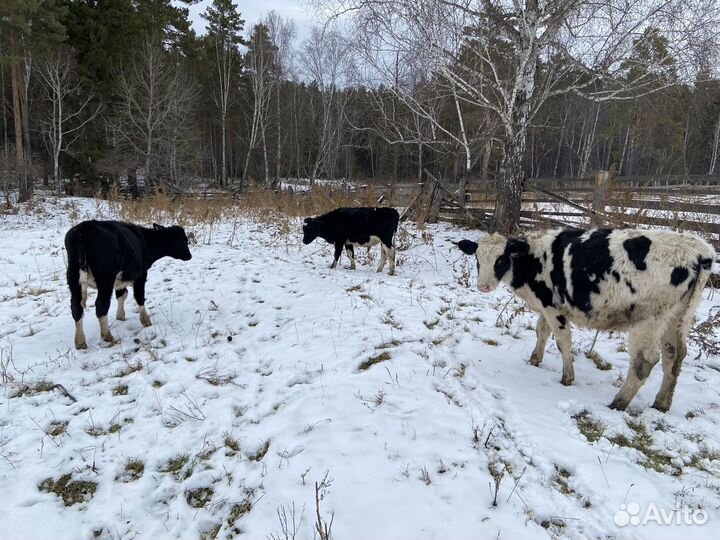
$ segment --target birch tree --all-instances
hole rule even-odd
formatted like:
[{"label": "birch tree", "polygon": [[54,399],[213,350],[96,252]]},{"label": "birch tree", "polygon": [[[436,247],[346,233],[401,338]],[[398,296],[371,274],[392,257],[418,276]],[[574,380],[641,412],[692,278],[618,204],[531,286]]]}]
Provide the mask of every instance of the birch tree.
[{"label": "birch tree", "polygon": [[276,50],[269,38],[267,25],[259,24],[253,28],[248,44],[248,51],[245,57],[246,73],[249,81],[251,105],[251,117],[248,144],[245,162],[243,169],[243,181],[247,182],[251,156],[258,143],[262,143],[265,185],[270,186],[269,164],[268,162],[266,133],[269,121],[269,113],[274,79]]},{"label": "birch tree", "polygon": [[[335,18],[346,18],[354,29],[359,49],[376,69],[379,77],[389,81],[392,74],[387,70],[389,52],[400,54],[401,61],[419,62],[437,77],[459,89],[459,99],[472,106],[489,110],[497,117],[503,132],[500,162],[497,171],[497,195],[494,228],[509,233],[519,224],[525,156],[529,127],[535,115],[549,97],[565,93],[575,93],[596,101],[633,98],[657,90],[656,77],[640,77],[627,84],[628,60],[634,48],[649,38],[646,29],[657,28],[674,47],[668,52],[680,58],[690,53],[696,36],[713,32],[719,20],[717,3],[695,0],[529,0],[522,1],[492,0],[315,0]],[[645,65],[646,73],[652,74],[664,66]]]},{"label": "birch tree", "polygon": [[276,142],[274,177],[274,184],[278,182],[281,175],[282,139],[281,118],[281,98],[282,82],[291,75],[292,63],[292,43],[296,35],[295,22],[288,18],[284,18],[275,11],[270,11],[265,17],[265,24],[268,28],[270,40],[275,49],[275,77],[274,84],[275,96]]},{"label": "birch tree", "polygon": [[95,118],[100,109],[100,105],[92,107],[94,96],[83,92],[82,84],[76,74],[73,52],[65,48],[59,48],[48,57],[40,60],[37,71],[49,108],[47,116],[41,120],[41,131],[46,141],[53,165],[53,182],[56,190],[61,187],[60,158],[61,153],[67,152],[82,134],[83,128]]},{"label": "birch tree", "polygon": [[318,85],[321,97],[321,106],[318,119],[319,147],[312,167],[311,181],[315,180],[321,172],[332,174],[339,150],[340,138],[345,117],[344,110],[348,94],[341,90],[352,82],[353,66],[350,44],[338,31],[316,27],[311,30],[310,37],[304,42],[300,57],[302,67],[307,77]]},{"label": "birch tree", "polygon": [[239,47],[243,42],[241,33],[244,23],[236,7],[231,0],[213,0],[212,4],[204,14],[208,24],[208,35],[214,55],[215,79],[212,89],[212,99],[219,112],[221,128],[221,146],[220,187],[228,187],[227,171],[228,131],[227,126],[228,112],[232,101],[241,62]]},{"label": "birch tree", "polygon": [[129,66],[117,73],[117,91],[118,95],[111,123],[116,132],[143,161],[146,179],[154,176],[154,161],[159,144],[167,139],[171,123],[180,110],[188,111],[194,95],[192,88],[176,63],[167,58],[167,53],[159,43],[151,39],[147,39]]}]

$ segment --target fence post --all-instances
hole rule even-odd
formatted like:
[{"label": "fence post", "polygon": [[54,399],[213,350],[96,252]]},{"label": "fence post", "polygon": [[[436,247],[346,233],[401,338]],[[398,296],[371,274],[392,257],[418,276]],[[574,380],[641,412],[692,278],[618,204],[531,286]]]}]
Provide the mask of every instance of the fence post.
[{"label": "fence post", "polygon": [[596,173],[595,178],[592,205],[591,226],[601,226],[606,224],[604,218],[601,214],[605,214],[607,196],[611,181],[617,174],[614,163],[608,172],[601,170]]}]

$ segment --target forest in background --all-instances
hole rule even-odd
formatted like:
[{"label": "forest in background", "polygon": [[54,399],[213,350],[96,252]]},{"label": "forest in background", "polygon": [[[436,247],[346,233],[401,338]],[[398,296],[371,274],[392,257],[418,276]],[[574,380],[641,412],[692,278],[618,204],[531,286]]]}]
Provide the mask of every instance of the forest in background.
[{"label": "forest in background", "polygon": [[[192,31],[187,3],[156,0],[5,0],[0,7],[0,161],[0,183],[6,193],[16,189],[26,199],[38,183],[65,192],[74,180],[107,184],[141,169],[149,181],[162,181],[179,189],[203,185],[239,189],[252,185],[272,187],[282,178],[343,178],[390,182],[422,179],[425,169],[451,182],[498,177],[509,191],[517,177],[581,177],[614,166],[622,175],[715,174],[720,168],[720,83],[716,68],[716,39],[712,16],[705,14],[704,32],[693,29],[696,40],[679,50],[670,33],[648,24],[625,33],[603,65],[581,64],[566,39],[579,39],[577,32],[562,34],[573,20],[580,26],[579,2],[561,1],[543,6],[531,0],[515,11],[500,11],[506,3],[486,1],[450,3],[443,0],[378,2],[392,12],[367,12],[360,1],[329,3],[336,9],[355,8],[357,19],[345,22],[328,10],[330,23],[316,26],[300,41],[294,22],[273,11],[248,24],[231,0],[214,0],[203,15],[209,27],[203,36]],[[544,22],[531,33],[543,38],[559,16],[555,37],[534,51],[536,39],[526,40],[527,28],[544,17]],[[443,51],[443,61],[421,51],[423,42]],[[514,125],[528,127],[510,147]],[[427,35],[429,28],[448,31],[441,37]],[[466,17],[446,26],[447,14]],[[516,165],[507,163],[512,152],[522,158]],[[372,40],[398,32],[394,39]],[[387,21],[403,22],[392,29]]]}]

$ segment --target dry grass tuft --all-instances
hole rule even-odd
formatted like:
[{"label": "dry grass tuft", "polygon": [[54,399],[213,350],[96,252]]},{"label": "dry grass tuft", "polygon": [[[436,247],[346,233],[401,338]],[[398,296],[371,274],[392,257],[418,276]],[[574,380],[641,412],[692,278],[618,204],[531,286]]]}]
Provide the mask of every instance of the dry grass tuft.
[{"label": "dry grass tuft", "polygon": [[252,510],[252,503],[246,499],[241,502],[233,505],[230,510],[227,520],[228,525],[232,525],[239,519],[243,516],[248,513]]},{"label": "dry grass tuft", "polygon": [[390,352],[385,351],[377,355],[372,357],[362,362],[358,367],[359,370],[364,371],[377,364],[391,359]]},{"label": "dry grass tuft", "polygon": [[143,475],[145,467],[143,461],[139,459],[129,459],[125,464],[122,473],[117,476],[116,480],[126,483],[138,480]]},{"label": "dry grass tuft", "polygon": [[672,459],[661,450],[653,448],[653,441],[652,434],[648,432],[646,426],[641,422],[628,421],[627,425],[634,433],[632,440],[623,434],[619,434],[609,438],[611,442],[619,446],[635,449],[644,454],[644,458],[640,463],[643,467],[654,470],[661,473],[666,472],[671,467]]},{"label": "dry grass tuft", "polygon": [[68,423],[67,421],[53,421],[48,427],[46,431],[47,435],[53,437],[57,437],[65,433]]},{"label": "dry grass tuft", "polygon": [[56,385],[50,381],[46,380],[42,380],[30,385],[24,385],[20,386],[17,391],[10,396],[12,398],[17,398],[27,396],[31,396],[39,394],[44,392],[48,392],[54,389]]},{"label": "dry grass tuft", "polygon": [[607,427],[604,423],[593,419],[589,411],[583,410],[572,417],[576,422],[577,426],[580,431],[586,438],[588,442],[593,443],[599,440],[603,435]]},{"label": "dry grass tuft", "polygon": [[200,488],[190,489],[185,492],[185,497],[188,504],[195,509],[204,508],[210,501],[214,493],[213,487],[202,487]]},{"label": "dry grass tuft", "polygon": [[700,354],[704,354],[707,357],[720,355],[720,340],[716,335],[716,331],[720,326],[720,306],[715,306],[710,309],[708,318],[704,321],[694,326],[689,333],[689,337],[700,347]]},{"label": "dry grass tuft", "polygon": [[260,461],[264,458],[268,451],[270,446],[270,441],[266,440],[262,446],[253,454],[247,456],[250,461]]},{"label": "dry grass tuft", "polygon": [[128,385],[124,384],[120,384],[118,385],[112,389],[112,395],[115,396],[127,395],[128,393]]},{"label": "dry grass tuft", "polygon": [[189,455],[185,453],[179,454],[167,461],[158,471],[172,474],[179,480],[187,478],[192,474],[192,468],[185,468],[189,461]]},{"label": "dry grass tuft", "polygon": [[598,352],[594,350],[589,350],[585,354],[588,359],[592,360],[595,365],[598,369],[603,371],[612,369],[612,364],[605,360]]},{"label": "dry grass tuft", "polygon": [[241,448],[239,442],[227,433],[224,439],[224,444],[227,449],[226,455],[233,455],[240,452]]},{"label": "dry grass tuft", "polygon": [[42,481],[38,486],[39,490],[44,492],[53,493],[61,499],[66,507],[90,500],[94,495],[97,488],[97,483],[91,481],[79,480],[72,480],[72,474],[68,473],[55,480],[48,478]]},{"label": "dry grass tuft", "polygon": [[142,362],[138,362],[134,363],[129,363],[123,368],[118,371],[115,376],[119,378],[124,377],[138,371],[142,370],[144,366],[143,366]]}]

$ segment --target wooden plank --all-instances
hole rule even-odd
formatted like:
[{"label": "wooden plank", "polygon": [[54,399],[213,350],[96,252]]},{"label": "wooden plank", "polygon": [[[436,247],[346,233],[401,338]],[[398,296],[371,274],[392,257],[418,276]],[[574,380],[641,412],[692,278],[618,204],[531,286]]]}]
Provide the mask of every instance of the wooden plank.
[{"label": "wooden plank", "polygon": [[[636,199],[626,200],[611,199],[608,203],[608,207],[630,208],[637,209],[659,210],[671,212],[686,212],[703,214],[720,215],[720,204],[707,204],[675,201],[639,200]],[[532,193],[522,199],[524,204],[537,203],[558,203],[557,199]],[[472,206],[485,203],[494,204],[494,198],[479,198],[471,197],[468,202],[468,206]],[[575,203],[579,203],[586,202],[576,197],[568,197],[568,199]]]}]

